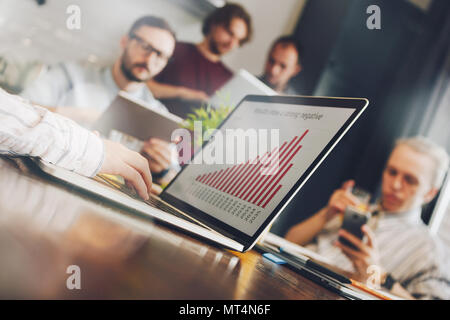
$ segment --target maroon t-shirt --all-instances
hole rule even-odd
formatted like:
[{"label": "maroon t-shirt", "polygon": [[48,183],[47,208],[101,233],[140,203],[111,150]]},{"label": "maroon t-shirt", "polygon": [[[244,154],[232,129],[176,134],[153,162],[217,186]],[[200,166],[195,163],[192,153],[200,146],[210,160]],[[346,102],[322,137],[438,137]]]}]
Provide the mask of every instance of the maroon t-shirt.
[{"label": "maroon t-shirt", "polygon": [[[172,59],[166,67],[155,79],[157,81],[161,83],[186,87],[191,89],[200,90],[211,96],[231,78],[234,74],[221,62],[212,62],[203,56],[197,48],[195,44],[179,42],[176,45]],[[183,117],[194,108],[200,105],[194,101],[189,101],[178,99],[161,99],[161,102],[165,104],[170,111]]]}]

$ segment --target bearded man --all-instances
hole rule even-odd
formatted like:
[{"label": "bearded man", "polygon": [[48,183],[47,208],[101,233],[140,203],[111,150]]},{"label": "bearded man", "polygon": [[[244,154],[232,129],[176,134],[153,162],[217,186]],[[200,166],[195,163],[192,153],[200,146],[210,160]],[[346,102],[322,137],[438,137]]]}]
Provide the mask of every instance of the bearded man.
[{"label": "bearded man", "polygon": [[[89,126],[104,112],[120,91],[125,91],[133,97],[147,102],[150,107],[159,111],[167,112],[165,106],[155,98],[144,82],[151,79],[162,71],[173,54],[176,42],[175,33],[165,20],[154,16],[145,16],[135,21],[127,35],[123,36],[120,41],[121,53],[112,66],[98,67],[91,64],[85,64],[70,62],[51,66],[23,91],[21,96],[38,105],[71,118],[83,125]],[[156,180],[169,172],[171,168],[177,166],[176,152],[170,142],[154,138],[146,142],[142,151],[149,161],[151,171]]]},{"label": "bearded man", "polygon": [[204,20],[202,30],[204,37],[202,41],[197,44],[181,42],[177,42],[173,57],[167,67],[155,78],[146,83],[155,96],[163,102],[171,112],[183,117],[212,95],[234,75],[221,61],[222,57],[248,42],[252,34],[251,18],[244,8],[237,4],[228,3],[227,5],[214,11]]}]

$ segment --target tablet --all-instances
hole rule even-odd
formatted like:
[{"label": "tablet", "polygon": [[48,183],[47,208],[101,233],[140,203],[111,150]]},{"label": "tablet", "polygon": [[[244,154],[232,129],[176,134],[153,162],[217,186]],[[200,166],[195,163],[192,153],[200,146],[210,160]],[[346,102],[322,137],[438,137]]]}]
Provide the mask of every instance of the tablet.
[{"label": "tablet", "polygon": [[[183,119],[168,112],[163,112],[156,110],[149,104],[144,101],[134,98],[125,92],[121,91],[112,103],[92,126],[92,130],[96,130],[104,137],[115,141],[128,140],[132,140],[133,137],[143,141],[147,140],[151,137],[158,138],[167,141],[171,141],[171,136],[173,131],[179,128]],[[122,139],[117,138],[118,135],[122,136]]]}]

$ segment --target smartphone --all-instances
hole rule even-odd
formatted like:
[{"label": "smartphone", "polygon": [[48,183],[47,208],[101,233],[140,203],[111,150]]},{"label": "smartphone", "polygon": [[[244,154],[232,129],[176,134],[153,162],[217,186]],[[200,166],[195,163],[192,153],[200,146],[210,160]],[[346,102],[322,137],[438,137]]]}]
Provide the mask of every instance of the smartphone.
[{"label": "smartphone", "polygon": [[[345,209],[343,223],[341,228],[346,230],[360,239],[363,239],[364,234],[361,229],[362,226],[368,222],[368,216],[364,213],[359,211],[355,208],[347,205],[346,211]],[[353,249],[358,250],[357,247],[342,237],[339,237],[339,242]]]}]

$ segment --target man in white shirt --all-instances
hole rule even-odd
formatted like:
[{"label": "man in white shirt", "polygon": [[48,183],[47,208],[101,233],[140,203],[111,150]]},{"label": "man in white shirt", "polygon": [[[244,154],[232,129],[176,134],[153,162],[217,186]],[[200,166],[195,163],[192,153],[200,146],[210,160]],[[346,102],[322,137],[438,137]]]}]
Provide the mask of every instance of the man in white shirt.
[{"label": "man in white shirt", "polygon": [[[24,90],[21,96],[39,105],[47,107],[51,110],[69,117],[83,125],[91,125],[98,117],[110,104],[121,89],[134,97],[146,101],[155,109],[167,111],[163,104],[157,101],[144,83],[162,71],[173,53],[175,45],[175,34],[166,21],[160,18],[152,16],[144,16],[135,22],[127,35],[122,37],[120,43],[122,50],[121,54],[112,66],[102,68],[74,63],[63,63],[52,67]],[[176,155],[175,148],[168,142],[157,139],[153,139],[146,143],[143,150],[148,156],[151,170],[157,175],[168,170],[176,161]]]},{"label": "man in white shirt", "polygon": [[137,153],[129,150],[118,143],[100,139],[97,135],[81,127],[71,120],[51,112],[44,108],[32,105],[20,98],[9,94],[0,89],[0,154],[13,155],[22,155],[39,157],[46,161],[75,172],[87,176],[94,176],[98,173],[113,174],[121,175],[134,186],[141,197],[146,200],[152,188],[152,179],[147,160]]},{"label": "man in white shirt", "polygon": [[[368,281],[374,266],[379,270],[381,286],[400,296],[407,298],[450,298],[450,288],[448,276],[444,272],[442,261],[443,251],[442,245],[430,233],[428,227],[420,220],[421,206],[431,201],[439,190],[449,165],[449,158],[444,149],[424,138],[418,137],[399,140],[389,158],[382,177],[382,195],[377,209],[379,218],[375,227],[364,225],[362,229],[367,241],[363,241],[341,228],[342,216],[347,206],[358,206],[361,201],[350,192],[355,181],[348,181],[331,195],[328,205],[308,219],[292,227],[285,236],[288,240],[307,247],[332,260],[335,265],[352,272],[362,281]],[[356,246],[355,250],[338,241],[339,235]]]}]

